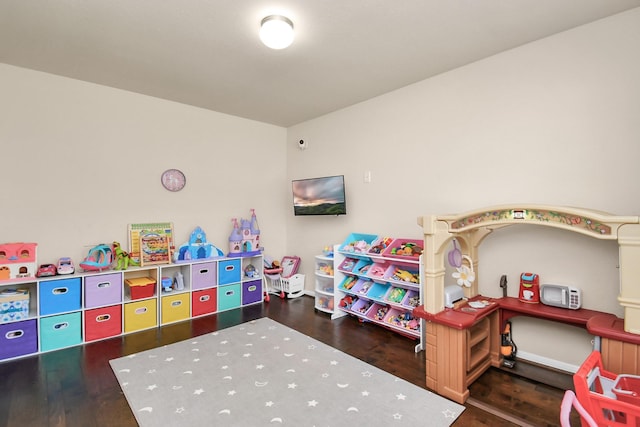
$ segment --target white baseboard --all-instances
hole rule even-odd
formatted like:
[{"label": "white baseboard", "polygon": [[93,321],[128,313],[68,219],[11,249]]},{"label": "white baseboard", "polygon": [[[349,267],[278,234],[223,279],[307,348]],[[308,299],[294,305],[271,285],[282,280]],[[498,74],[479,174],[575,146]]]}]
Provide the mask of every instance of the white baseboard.
[{"label": "white baseboard", "polygon": [[556,369],[570,373],[575,373],[581,367],[576,365],[571,364],[527,352],[518,350],[517,353],[517,358]]},{"label": "white baseboard", "polygon": [[[518,350],[517,353],[517,358],[541,365],[546,366],[566,372],[574,374],[580,367],[579,365],[575,365],[567,363],[553,359],[541,356],[536,354]],[[315,298],[315,290],[305,290],[304,294]]]}]

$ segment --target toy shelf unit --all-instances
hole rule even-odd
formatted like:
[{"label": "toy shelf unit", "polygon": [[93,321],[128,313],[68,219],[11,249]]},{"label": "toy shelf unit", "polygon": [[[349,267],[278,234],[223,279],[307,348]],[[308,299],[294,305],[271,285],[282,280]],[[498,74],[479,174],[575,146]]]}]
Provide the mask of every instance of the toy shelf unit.
[{"label": "toy shelf unit", "polygon": [[422,241],[411,239],[396,239],[367,234],[357,234],[353,233],[335,251],[334,262],[336,269],[334,280],[335,294],[339,310],[357,317],[363,321],[371,322],[420,341],[416,348],[416,352],[422,350],[423,334],[423,326],[421,320],[413,316],[413,309],[422,304],[420,280],[422,276],[421,265]]},{"label": "toy shelf unit", "polygon": [[269,293],[279,294],[280,298],[296,298],[304,295],[305,287],[305,275],[297,273],[300,263],[300,258],[296,256],[285,256],[280,263],[280,267],[276,269],[266,269],[264,274],[265,282],[265,286]]},{"label": "toy shelf unit", "polygon": [[66,276],[32,277],[0,281],[0,362],[119,336],[261,302],[263,297],[262,276],[262,254],[244,258],[201,259],[183,263],[132,267],[126,270],[107,270],[99,272],[81,272]]},{"label": "toy shelf unit", "polygon": [[338,303],[336,300],[334,273],[334,253],[340,245],[334,245],[334,251],[329,254],[315,255],[315,309],[319,311],[330,313],[332,320],[346,315],[346,313],[337,309]]}]

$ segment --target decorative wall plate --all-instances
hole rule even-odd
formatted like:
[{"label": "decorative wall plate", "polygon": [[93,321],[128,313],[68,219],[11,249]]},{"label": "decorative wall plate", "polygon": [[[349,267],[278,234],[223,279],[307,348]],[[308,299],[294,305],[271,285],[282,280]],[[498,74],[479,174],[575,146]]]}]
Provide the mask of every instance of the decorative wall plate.
[{"label": "decorative wall plate", "polygon": [[164,188],[170,191],[175,192],[179,191],[184,188],[186,182],[186,178],[183,172],[177,169],[168,169],[162,173],[161,177],[161,181]]}]

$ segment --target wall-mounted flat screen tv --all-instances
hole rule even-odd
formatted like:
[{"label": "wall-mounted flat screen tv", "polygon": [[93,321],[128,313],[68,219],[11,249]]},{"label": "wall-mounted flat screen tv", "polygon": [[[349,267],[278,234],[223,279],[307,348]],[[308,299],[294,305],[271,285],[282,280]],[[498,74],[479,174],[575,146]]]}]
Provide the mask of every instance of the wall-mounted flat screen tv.
[{"label": "wall-mounted flat screen tv", "polygon": [[336,176],[331,176],[296,180],[292,181],[294,209],[294,215],[298,216],[307,215],[342,215],[346,214],[345,182],[343,174]]}]

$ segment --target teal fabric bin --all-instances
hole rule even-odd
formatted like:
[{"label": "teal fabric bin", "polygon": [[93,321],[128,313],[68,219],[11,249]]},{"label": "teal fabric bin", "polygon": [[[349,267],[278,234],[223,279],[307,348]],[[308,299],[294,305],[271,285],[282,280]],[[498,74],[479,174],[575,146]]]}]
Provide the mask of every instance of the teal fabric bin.
[{"label": "teal fabric bin", "polygon": [[241,285],[238,283],[218,287],[218,311],[222,311],[240,307],[241,303]]},{"label": "teal fabric bin", "polygon": [[77,345],[82,343],[82,317],[80,312],[44,317],[40,318],[40,350],[44,352],[61,348]]}]

